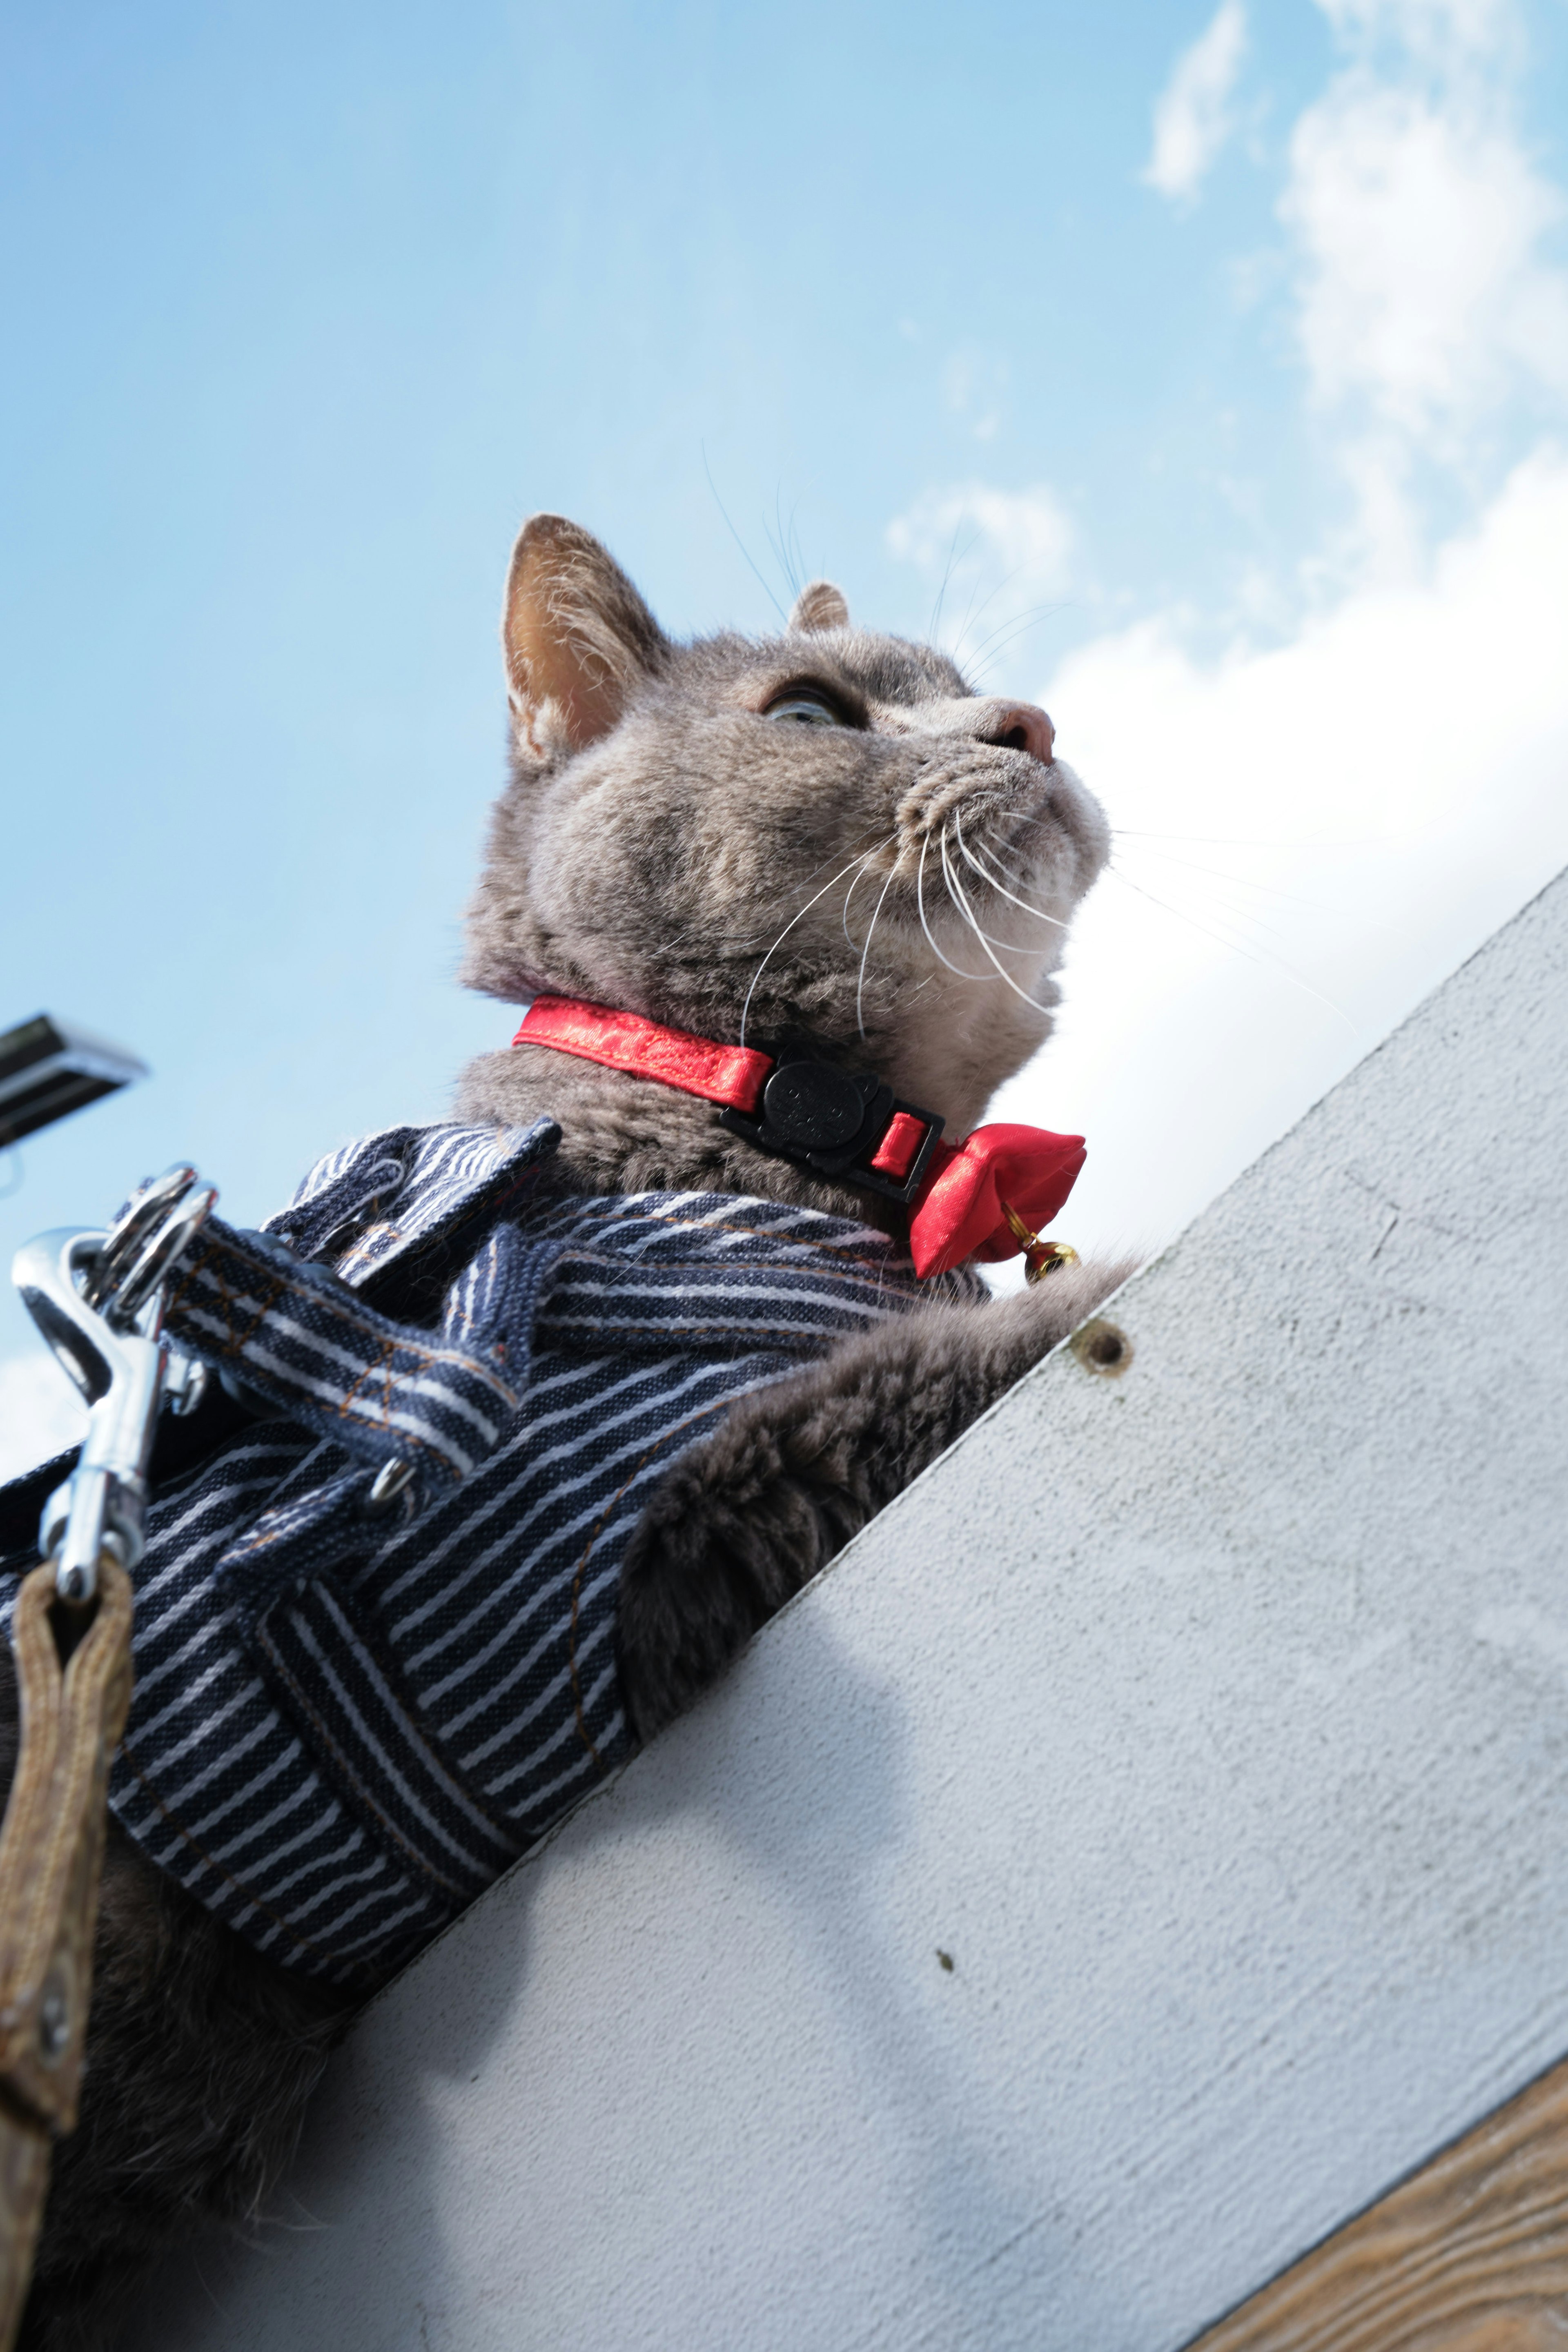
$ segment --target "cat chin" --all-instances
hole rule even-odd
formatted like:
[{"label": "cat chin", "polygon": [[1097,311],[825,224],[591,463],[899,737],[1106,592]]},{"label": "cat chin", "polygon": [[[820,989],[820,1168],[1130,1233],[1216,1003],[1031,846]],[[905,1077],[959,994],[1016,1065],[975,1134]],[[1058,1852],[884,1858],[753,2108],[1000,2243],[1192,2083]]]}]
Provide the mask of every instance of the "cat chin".
[{"label": "cat chin", "polygon": [[1064,921],[1073,911],[1109,863],[1111,844],[1110,828],[1101,805],[1069,766],[1058,761],[1047,771],[1048,782],[1032,804],[1012,812],[1005,831],[993,831],[988,845],[993,863],[1011,872],[1010,888],[1022,884],[1036,897],[1049,900],[1047,911]]},{"label": "cat chin", "polygon": [[1101,804],[1069,764],[1058,759],[1051,764],[1048,804],[1050,813],[1076,852],[1080,877],[1076,896],[1082,897],[1109,862],[1111,845],[1110,829]]}]

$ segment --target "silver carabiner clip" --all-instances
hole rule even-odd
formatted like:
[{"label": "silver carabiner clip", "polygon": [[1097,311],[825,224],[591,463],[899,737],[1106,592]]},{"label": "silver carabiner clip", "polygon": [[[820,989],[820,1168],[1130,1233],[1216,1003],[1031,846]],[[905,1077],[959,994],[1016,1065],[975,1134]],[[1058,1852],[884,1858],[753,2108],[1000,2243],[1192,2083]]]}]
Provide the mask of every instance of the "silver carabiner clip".
[{"label": "silver carabiner clip", "polygon": [[[60,1229],[37,1236],[16,1254],[12,1277],[41,1333],[89,1405],[89,1426],[75,1471],[47,1502],[40,1525],[39,1553],[55,1563],[58,1593],[64,1601],[83,1606],[96,1592],[99,1559],[106,1553],[132,1570],[142,1553],[148,1464],[169,1368],[162,1325],[166,1281],[216,1202],[216,1191],[199,1182],[194,1169],[180,1165],[140,1188],[109,1232]],[[199,1400],[198,1368],[187,1368],[178,1394],[185,1411]]]}]

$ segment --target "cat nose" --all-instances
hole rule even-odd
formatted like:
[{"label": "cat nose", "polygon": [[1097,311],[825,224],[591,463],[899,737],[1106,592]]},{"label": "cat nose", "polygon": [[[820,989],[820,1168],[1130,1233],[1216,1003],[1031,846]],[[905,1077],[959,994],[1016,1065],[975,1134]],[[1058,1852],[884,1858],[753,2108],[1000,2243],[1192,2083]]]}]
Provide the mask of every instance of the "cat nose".
[{"label": "cat nose", "polygon": [[1043,763],[1049,764],[1053,757],[1054,730],[1047,712],[1037,706],[1020,702],[1010,702],[1001,705],[989,714],[980,740],[1001,747],[1024,751]]}]

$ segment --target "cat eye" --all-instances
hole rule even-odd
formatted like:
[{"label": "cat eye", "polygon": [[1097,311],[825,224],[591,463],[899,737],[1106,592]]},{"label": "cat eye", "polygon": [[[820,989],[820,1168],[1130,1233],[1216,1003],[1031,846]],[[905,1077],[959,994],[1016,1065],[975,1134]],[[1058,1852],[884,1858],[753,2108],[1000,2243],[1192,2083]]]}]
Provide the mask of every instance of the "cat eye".
[{"label": "cat eye", "polygon": [[839,727],[847,723],[843,714],[827,697],[810,688],[794,687],[787,689],[767,707],[762,715],[769,719],[792,721],[806,725]]}]

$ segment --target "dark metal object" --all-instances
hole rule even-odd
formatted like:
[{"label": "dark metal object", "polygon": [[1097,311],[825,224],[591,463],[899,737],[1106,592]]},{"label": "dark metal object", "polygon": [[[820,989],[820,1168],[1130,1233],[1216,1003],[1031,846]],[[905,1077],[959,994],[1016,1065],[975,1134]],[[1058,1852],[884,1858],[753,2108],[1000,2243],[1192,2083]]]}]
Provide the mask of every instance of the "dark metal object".
[{"label": "dark metal object", "polygon": [[125,1049],[40,1014],[0,1034],[0,1147],[7,1146],[104,1096],[149,1075],[146,1066]]},{"label": "dark metal object", "polygon": [[148,1471],[168,1355],[161,1332],[164,1282],[213,1208],[216,1194],[183,1164],[139,1188],[109,1233],[64,1229],[38,1236],[17,1252],[12,1276],[37,1325],[89,1407],[88,1433],[71,1475],[45,1503],[39,1536],[39,1552],[55,1564],[60,1598],[80,1605],[91,1598],[104,1553],[132,1569],[141,1556]]}]

